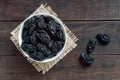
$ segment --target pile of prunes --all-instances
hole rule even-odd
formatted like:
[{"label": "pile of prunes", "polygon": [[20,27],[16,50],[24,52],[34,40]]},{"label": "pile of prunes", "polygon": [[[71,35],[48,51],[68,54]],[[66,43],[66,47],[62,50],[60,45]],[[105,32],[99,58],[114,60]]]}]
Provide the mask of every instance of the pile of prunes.
[{"label": "pile of prunes", "polygon": [[81,62],[83,65],[84,66],[90,66],[93,62],[94,60],[95,59],[90,56],[88,55],[91,53],[95,50],[97,42],[97,40],[100,44],[105,46],[106,45],[110,43],[111,41],[111,39],[109,35],[105,34],[97,34],[95,38],[92,38],[88,41],[86,49],[87,52],[86,53],[82,53],[79,58]]},{"label": "pile of prunes", "polygon": [[65,36],[61,25],[54,19],[50,16],[38,15],[39,16],[34,16],[24,22],[22,33],[22,44],[21,46],[22,50],[26,52],[29,56],[30,57],[35,60],[40,61],[42,61],[46,59],[51,58],[57,55],[57,54],[63,47],[65,43]]}]

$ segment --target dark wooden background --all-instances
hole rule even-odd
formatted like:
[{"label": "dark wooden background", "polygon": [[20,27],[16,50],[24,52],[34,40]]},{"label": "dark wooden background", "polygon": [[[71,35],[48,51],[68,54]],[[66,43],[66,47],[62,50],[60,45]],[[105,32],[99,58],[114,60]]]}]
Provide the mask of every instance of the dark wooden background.
[{"label": "dark wooden background", "polygon": [[[120,80],[120,0],[0,0],[0,80]],[[79,38],[78,45],[76,48],[61,61],[55,66],[47,73],[44,75],[42,75],[36,71],[32,65],[27,61],[25,59],[16,48],[9,38],[10,37],[10,33],[16,26],[20,24],[20,22],[30,15],[41,3],[48,3],[52,8],[75,35]],[[110,35],[112,39],[111,43],[108,45],[103,47],[103,46],[98,45],[93,53],[91,54],[95,59],[94,63],[89,67],[86,68],[82,66],[79,62],[78,58],[81,53],[85,51],[86,45],[90,37],[94,37],[97,33],[106,33]]]}]

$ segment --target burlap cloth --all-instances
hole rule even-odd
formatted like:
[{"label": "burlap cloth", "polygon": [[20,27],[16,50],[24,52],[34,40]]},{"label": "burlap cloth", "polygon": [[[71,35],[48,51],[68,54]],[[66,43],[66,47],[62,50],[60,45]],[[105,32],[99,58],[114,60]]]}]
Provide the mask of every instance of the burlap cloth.
[{"label": "burlap cloth", "polygon": [[[38,63],[33,61],[29,59],[23,55],[36,69],[38,72],[41,72],[41,70],[43,75],[45,73],[50,69],[57,63],[66,55],[74,48],[78,45],[75,43],[78,39],[68,28],[64,23],[65,30],[66,28],[67,36],[67,41],[68,39],[67,44],[65,47],[65,49],[64,49],[62,54],[57,58],[53,61],[45,63]],[[31,15],[39,13],[48,13],[54,15],[56,18],[57,16],[57,14],[49,7],[51,6],[47,6],[42,4],[41,5],[36,11],[31,14]],[[20,49],[18,43],[18,32],[21,25],[21,24],[17,26],[11,33],[12,36],[10,38],[20,52],[23,54]]]}]

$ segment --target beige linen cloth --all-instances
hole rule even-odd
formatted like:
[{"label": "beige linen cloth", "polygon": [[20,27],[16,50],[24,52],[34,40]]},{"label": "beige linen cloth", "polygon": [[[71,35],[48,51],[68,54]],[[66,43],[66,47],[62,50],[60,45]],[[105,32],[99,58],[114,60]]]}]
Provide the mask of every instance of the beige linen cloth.
[{"label": "beige linen cloth", "polygon": [[[67,45],[66,45],[64,50],[63,51],[63,52],[59,57],[54,60],[50,62],[42,63],[35,62],[31,60],[23,55],[36,69],[38,72],[42,72],[43,75],[45,73],[49,70],[56,64],[66,55],[78,45],[75,43],[78,39],[68,28],[64,23],[65,30],[66,28],[67,36]],[[57,16],[57,14],[49,7],[51,6],[48,6],[41,4],[39,8],[34,12],[30,15],[41,13],[47,13],[55,16],[56,18]],[[21,24],[17,26],[11,33],[12,36],[10,38],[11,40],[15,45],[19,51],[23,54],[20,49],[19,45],[18,44],[18,32],[21,25]]]}]

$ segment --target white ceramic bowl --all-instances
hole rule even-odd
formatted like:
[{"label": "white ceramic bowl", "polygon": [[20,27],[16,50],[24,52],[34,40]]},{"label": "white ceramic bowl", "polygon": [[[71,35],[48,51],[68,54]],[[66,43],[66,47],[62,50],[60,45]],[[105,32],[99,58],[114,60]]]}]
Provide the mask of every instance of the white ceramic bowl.
[{"label": "white ceramic bowl", "polygon": [[[18,35],[19,46],[24,56],[28,58],[33,61],[42,63],[49,62],[54,60],[58,57],[60,56],[60,55],[63,51],[65,47],[67,39],[66,31],[63,24],[61,20],[52,15],[44,13],[38,13],[40,14],[36,14],[32,15],[25,19],[25,20],[21,25],[20,29],[19,30],[19,37]],[[22,42],[22,34],[24,23],[24,22],[34,16],[37,16],[37,15],[41,16],[39,15],[49,16],[53,18],[54,20],[60,24],[63,30],[63,31],[65,38],[65,42],[63,48],[58,52],[56,56],[54,56],[51,58],[45,59],[42,61],[38,61],[30,57],[29,56],[26,52],[22,50],[21,46]]]}]

